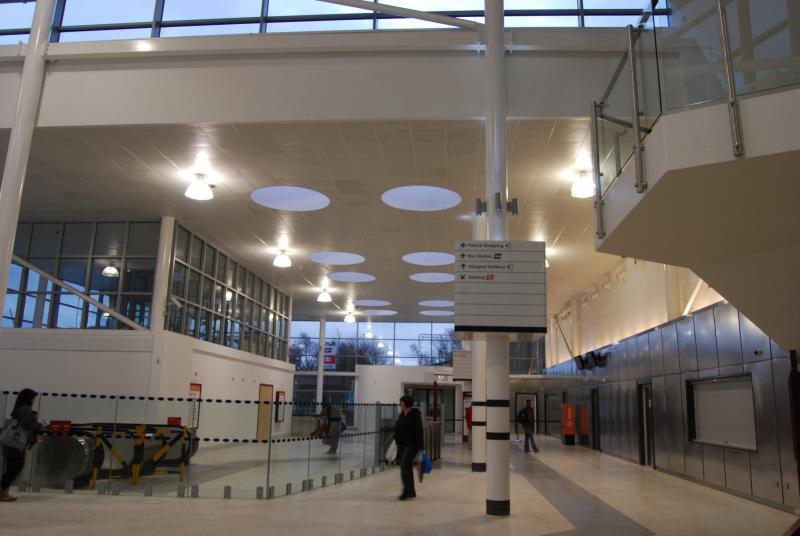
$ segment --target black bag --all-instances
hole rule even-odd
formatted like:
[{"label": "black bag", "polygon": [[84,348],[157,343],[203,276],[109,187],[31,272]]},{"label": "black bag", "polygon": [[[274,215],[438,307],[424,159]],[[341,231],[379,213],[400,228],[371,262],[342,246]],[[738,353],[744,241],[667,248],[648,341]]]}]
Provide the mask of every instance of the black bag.
[{"label": "black bag", "polygon": [[525,410],[524,408],[520,410],[517,415],[517,422],[520,423],[525,423],[525,416],[524,414]]}]

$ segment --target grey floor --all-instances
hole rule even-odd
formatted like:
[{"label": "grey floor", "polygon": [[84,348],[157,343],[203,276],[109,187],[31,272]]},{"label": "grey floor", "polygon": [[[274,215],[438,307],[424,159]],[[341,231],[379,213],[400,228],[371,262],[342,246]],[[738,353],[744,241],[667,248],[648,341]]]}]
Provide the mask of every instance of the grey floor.
[{"label": "grey floor", "polygon": [[[417,486],[418,500],[398,503],[399,475],[396,469],[338,485],[268,501],[176,498],[165,496],[148,498],[132,493],[118,497],[48,492],[23,494],[17,503],[0,504],[3,536],[56,534],[105,535],[111,530],[120,535],[154,529],[173,536],[228,533],[240,535],[273,534],[312,534],[318,531],[331,535],[375,534],[379,536],[485,534],[524,535],[696,535],[781,535],[798,519],[794,515],[583,448],[565,447],[553,438],[539,437],[540,454],[523,454],[520,443],[512,442],[511,470],[512,514],[509,518],[485,517],[485,475],[470,472],[470,452],[459,443],[447,446],[443,464]],[[251,485],[250,469],[235,465],[240,462],[247,463],[248,456],[243,449],[238,463],[227,454],[209,452],[207,462],[211,468],[216,455],[223,456],[233,470],[221,476],[208,471],[201,488],[236,479],[243,490]]]}]

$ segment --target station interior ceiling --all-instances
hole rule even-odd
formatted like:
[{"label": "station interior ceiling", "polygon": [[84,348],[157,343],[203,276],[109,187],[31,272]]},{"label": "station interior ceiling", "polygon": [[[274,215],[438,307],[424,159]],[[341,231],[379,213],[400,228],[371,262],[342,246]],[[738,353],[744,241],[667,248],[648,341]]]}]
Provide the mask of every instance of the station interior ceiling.
[{"label": "station interior ceiling", "polygon": [[[294,296],[294,319],[342,320],[347,299],[376,299],[389,301],[397,315],[387,319],[399,321],[431,321],[420,315],[418,302],[432,299],[453,300],[454,283],[419,283],[408,278],[413,272],[452,272],[452,266],[414,266],[401,260],[406,253],[429,251],[453,252],[456,241],[472,238],[475,200],[484,197],[484,138],[482,121],[427,121],[259,123],[37,128],[23,198],[21,221],[153,220],[169,215],[247,266]],[[519,215],[509,217],[509,240],[545,240],[548,251],[548,311],[560,311],[570,299],[586,292],[621,261],[619,257],[594,252],[593,199],[571,198],[570,188],[577,169],[585,168],[589,150],[589,125],[587,119],[566,118],[507,121],[509,197],[519,200]],[[438,212],[410,212],[389,207],[380,200],[382,192],[403,185],[428,185],[449,188],[462,196],[460,205]],[[313,212],[282,212],[263,207],[249,199],[254,189],[274,185],[300,186],[316,190],[331,198],[329,207]],[[186,173],[200,151],[206,152],[218,179],[213,200],[200,202],[185,198]],[[364,283],[332,283],[333,305],[316,302],[322,277],[334,271],[355,271],[375,275],[375,281]],[[366,262],[355,266],[330,267],[312,262],[308,255],[321,251],[345,251],[365,256]],[[288,235],[293,268],[280,270],[271,264],[281,234]],[[0,164],[5,157],[9,130],[0,131]]]}]

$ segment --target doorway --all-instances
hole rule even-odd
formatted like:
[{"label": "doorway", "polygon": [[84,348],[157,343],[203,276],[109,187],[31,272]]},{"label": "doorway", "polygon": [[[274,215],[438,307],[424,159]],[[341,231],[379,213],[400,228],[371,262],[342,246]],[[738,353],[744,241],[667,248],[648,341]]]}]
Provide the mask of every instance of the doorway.
[{"label": "doorway", "polygon": [[654,467],[653,419],[652,414],[652,391],[651,384],[640,384],[638,387],[638,397],[640,432],[639,444],[640,448],[639,463],[646,466]]},{"label": "doorway", "polygon": [[269,439],[272,422],[274,399],[274,390],[272,385],[260,384],[259,389],[257,423],[257,433],[256,438],[260,441],[265,441]]},{"label": "doorway", "polygon": [[456,389],[454,385],[443,384],[437,384],[435,394],[433,386],[427,385],[404,384],[404,393],[413,397],[423,417],[433,420],[437,419],[444,422],[444,429],[445,433],[451,433],[462,432],[456,429],[456,425],[461,422],[461,419],[456,419]]},{"label": "doorway", "polygon": [[601,435],[600,430],[600,412],[599,389],[596,387],[591,389],[591,444],[593,450],[602,450],[600,439]]}]

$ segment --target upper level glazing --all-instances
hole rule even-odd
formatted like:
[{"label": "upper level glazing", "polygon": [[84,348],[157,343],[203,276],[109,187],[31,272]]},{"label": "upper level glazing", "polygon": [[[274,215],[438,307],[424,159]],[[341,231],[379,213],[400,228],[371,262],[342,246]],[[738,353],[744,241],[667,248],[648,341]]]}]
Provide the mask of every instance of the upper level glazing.
[{"label": "upper level glazing", "polygon": [[[332,31],[357,31],[442,28],[449,26],[414,19],[404,18],[313,0],[134,0],[119,1],[99,0],[58,0],[51,41],[56,42],[210,35]],[[642,0],[505,0],[506,27],[622,27],[638,23],[644,5],[649,3]],[[35,3],[12,0],[0,3],[0,44],[14,44],[27,41]],[[483,0],[375,0],[380,3],[423,11],[436,12],[480,22],[484,21]],[[659,17],[659,22],[666,24],[666,18]],[[668,9],[658,12],[666,17]]]}]

